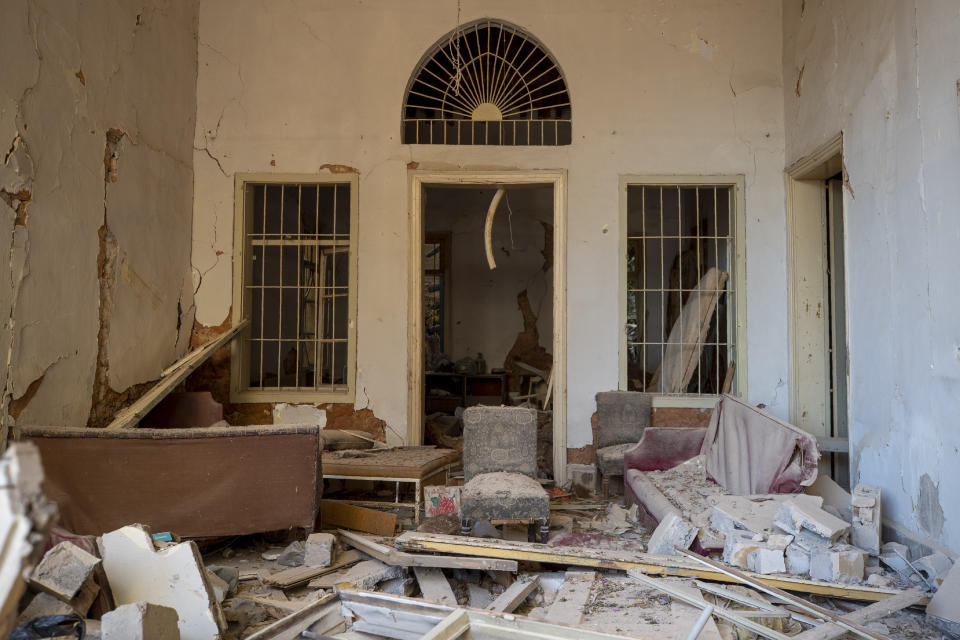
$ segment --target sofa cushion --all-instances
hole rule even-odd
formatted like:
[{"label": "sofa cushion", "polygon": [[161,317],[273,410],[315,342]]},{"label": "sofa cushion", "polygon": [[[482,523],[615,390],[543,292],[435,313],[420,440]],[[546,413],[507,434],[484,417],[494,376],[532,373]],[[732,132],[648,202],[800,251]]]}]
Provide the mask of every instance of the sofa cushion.
[{"label": "sofa cushion", "polygon": [[624,455],[626,451],[635,446],[636,443],[627,443],[625,444],[619,444],[601,448],[597,452],[597,462],[600,473],[604,475],[623,475],[624,471]]},{"label": "sofa cushion", "polygon": [[525,475],[516,473],[496,472],[476,475],[464,485],[461,495],[461,511],[463,519],[480,520],[516,519],[523,520],[548,520],[550,515],[549,496],[538,481]]}]

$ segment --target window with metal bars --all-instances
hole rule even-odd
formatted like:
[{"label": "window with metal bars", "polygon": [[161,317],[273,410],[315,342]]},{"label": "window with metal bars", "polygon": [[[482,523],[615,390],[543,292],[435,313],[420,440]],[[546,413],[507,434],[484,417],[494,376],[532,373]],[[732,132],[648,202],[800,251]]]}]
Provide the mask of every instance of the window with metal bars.
[{"label": "window with metal bars", "polygon": [[235,287],[235,306],[251,323],[239,341],[239,355],[233,359],[233,391],[237,400],[283,400],[295,396],[299,400],[328,401],[352,401],[355,369],[356,178],[303,176],[252,176],[238,179],[237,238],[241,256],[235,262],[235,281],[242,284],[238,292]]},{"label": "window with metal bars", "polygon": [[401,138],[407,144],[535,146],[557,146],[571,144],[571,103],[564,76],[555,59],[537,39],[519,27],[502,21],[484,18],[461,26],[442,38],[424,55],[411,76],[404,97]]},{"label": "window with metal bars", "polygon": [[626,189],[626,358],[627,390],[652,392],[712,394],[731,391],[736,358],[734,292],[735,188],[730,185],[691,184],[627,184]]}]

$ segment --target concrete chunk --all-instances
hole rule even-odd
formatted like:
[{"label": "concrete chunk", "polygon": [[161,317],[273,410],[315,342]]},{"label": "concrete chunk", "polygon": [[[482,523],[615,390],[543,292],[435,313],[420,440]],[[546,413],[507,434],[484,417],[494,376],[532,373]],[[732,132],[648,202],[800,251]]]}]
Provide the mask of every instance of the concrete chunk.
[{"label": "concrete chunk", "polygon": [[875,486],[860,484],[855,487],[852,498],[852,515],[851,540],[852,544],[875,556],[879,555],[881,542],[881,523],[882,519],[881,504],[881,489]]},{"label": "concrete chunk", "polygon": [[864,576],[864,568],[867,553],[849,545],[839,545],[833,548],[816,550],[811,553],[810,575],[815,579],[833,582],[849,583],[862,581]]},{"label": "concrete chunk", "polygon": [[672,556],[679,555],[676,551],[675,547],[686,549],[690,547],[698,532],[698,528],[691,524],[675,513],[671,513],[660,522],[650,538],[647,551],[652,554]]},{"label": "concrete chunk", "polygon": [[149,603],[141,601],[120,606],[102,616],[101,625],[101,636],[103,640],[180,640],[181,636],[178,625],[178,616],[177,611],[169,607]]},{"label": "concrete chunk", "polygon": [[740,568],[747,568],[750,553],[763,546],[763,540],[760,534],[754,535],[748,532],[732,531],[726,536],[722,558],[724,562]]},{"label": "concrete chunk", "polygon": [[786,572],[785,558],[783,549],[775,549],[767,547],[760,547],[749,553],[747,563],[749,570],[762,574],[782,573]]},{"label": "concrete chunk", "polygon": [[305,566],[314,566],[325,567],[331,564],[333,556],[333,549],[335,542],[335,536],[327,533],[313,533],[307,538],[304,559]]},{"label": "concrete chunk", "polygon": [[296,540],[288,545],[279,555],[277,561],[281,565],[291,567],[298,567],[304,565],[305,546],[302,541]]},{"label": "concrete chunk", "polygon": [[778,513],[775,524],[786,532],[796,534],[805,529],[825,538],[831,543],[839,541],[850,529],[850,524],[831,514],[820,507],[823,500],[817,497],[802,494],[797,495],[794,499],[783,503]]},{"label": "concrete chunk", "polygon": [[34,596],[30,602],[21,613],[17,620],[18,625],[23,623],[36,617],[54,615],[64,615],[74,613],[73,608],[68,604],[45,592],[41,592]]},{"label": "concrete chunk", "polygon": [[216,640],[226,625],[219,604],[209,583],[196,544],[191,541],[173,545],[156,551],[149,532],[140,525],[133,525],[105,534],[98,540],[105,572],[118,606],[143,602],[170,607],[179,614],[180,637],[184,640]]},{"label": "concrete chunk", "polygon": [[811,552],[797,544],[789,544],[785,551],[785,556],[786,566],[788,573],[796,575],[806,575],[810,573]]},{"label": "concrete chunk", "polygon": [[49,550],[31,574],[30,583],[34,588],[48,593],[67,603],[73,599],[101,561],[96,557],[70,542],[64,541]]}]

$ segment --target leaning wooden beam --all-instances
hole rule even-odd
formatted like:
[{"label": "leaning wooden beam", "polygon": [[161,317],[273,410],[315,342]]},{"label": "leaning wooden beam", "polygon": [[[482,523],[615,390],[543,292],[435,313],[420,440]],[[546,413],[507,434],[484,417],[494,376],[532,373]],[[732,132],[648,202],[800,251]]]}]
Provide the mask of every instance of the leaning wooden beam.
[{"label": "leaning wooden beam", "polygon": [[890,640],[887,636],[870,630],[855,621],[850,621],[827,609],[818,606],[808,601],[790,594],[738,570],[690,551],[676,547],[678,551],[704,565],[715,569],[753,588],[788,602],[807,612],[833,622],[844,629],[864,638],[870,638],[874,640]]},{"label": "leaning wooden beam", "polygon": [[[595,568],[619,569],[624,571],[635,568],[646,574],[691,577],[738,584],[738,579],[731,577],[716,569],[705,567],[685,558],[661,556],[643,553],[629,553],[579,547],[553,547],[543,544],[411,532],[404,533],[395,539],[396,546],[404,551],[442,553],[499,558]],[[842,585],[787,576],[749,574],[768,585],[803,593],[842,597],[847,599],[877,602],[900,592],[896,590],[857,585]]]},{"label": "leaning wooden beam", "polygon": [[188,376],[208,359],[215,352],[230,341],[243,329],[250,323],[245,319],[225,333],[208,342],[194,352],[195,355],[183,358],[171,369],[166,370],[163,378],[155,385],[136,401],[118,412],[113,420],[105,429],[114,430],[136,427],[141,419]]},{"label": "leaning wooden beam", "polygon": [[505,613],[512,613],[533,591],[539,584],[540,579],[539,576],[533,576],[532,580],[525,581],[521,580],[517,580],[489,605],[486,610]]},{"label": "leaning wooden beam", "polygon": [[[713,607],[713,614],[760,636],[775,640],[791,640],[789,636],[765,626],[756,621],[731,610],[720,607]],[[631,577],[642,583],[665,593],[674,599],[695,607],[702,610],[709,605],[704,599],[692,597],[680,590],[676,589],[665,581],[648,577],[641,570],[632,569],[627,572]]]},{"label": "leaning wooden beam", "polygon": [[518,566],[516,561],[508,559],[444,556],[405,553],[394,548],[376,542],[364,536],[344,530],[338,530],[338,534],[348,543],[355,548],[391,566],[449,568],[517,572]]},{"label": "leaning wooden beam", "polygon": [[[926,603],[930,597],[918,589],[906,591],[848,614],[841,616],[843,621],[864,625],[911,606]],[[804,631],[800,635],[793,636],[793,640],[833,640],[847,633],[847,629],[833,622]]]}]

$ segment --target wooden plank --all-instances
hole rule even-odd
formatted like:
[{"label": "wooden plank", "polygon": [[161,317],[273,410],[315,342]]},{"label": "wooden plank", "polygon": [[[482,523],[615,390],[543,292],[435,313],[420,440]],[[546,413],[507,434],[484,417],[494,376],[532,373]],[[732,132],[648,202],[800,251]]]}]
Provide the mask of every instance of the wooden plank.
[{"label": "wooden plank", "polygon": [[[650,578],[637,569],[632,569],[627,572],[631,577],[644,584],[668,594],[670,597],[700,609],[704,609],[708,604],[701,596],[693,597],[684,590],[677,589],[665,581],[660,579]],[[783,634],[742,615],[738,612],[720,607],[713,607],[713,614],[743,628],[753,632],[760,636],[775,640],[790,640],[790,636]]]},{"label": "wooden plank", "polygon": [[890,640],[887,636],[870,630],[855,622],[846,620],[834,612],[783,591],[743,572],[690,551],[676,547],[677,551],[707,566],[718,570],[742,583],[792,604],[807,612],[832,621],[846,630],[865,638],[870,638],[874,640]]},{"label": "wooden plank", "polygon": [[[447,553],[586,567],[627,570],[636,568],[648,575],[662,575],[691,577],[738,584],[739,580],[710,567],[703,567],[688,559],[653,555],[639,552],[629,553],[577,547],[551,547],[544,544],[421,533],[412,531],[403,533],[394,540],[397,547],[406,551],[417,552]],[[767,585],[804,593],[838,597],[864,601],[878,601],[897,594],[898,590],[856,585],[843,585],[778,575],[762,575],[749,573],[749,575]]]},{"label": "wooden plank", "polygon": [[193,357],[184,358],[156,384],[135,402],[121,410],[115,415],[114,419],[105,429],[110,430],[135,428],[141,419],[188,376],[208,359],[215,352],[230,341],[249,324],[248,320],[244,319],[225,333],[210,341],[195,351]]},{"label": "wooden plank", "polygon": [[321,521],[324,526],[334,526],[386,536],[393,536],[396,528],[397,515],[338,502],[321,500]]},{"label": "wooden plank", "polygon": [[[913,589],[875,603],[851,613],[841,616],[841,619],[851,623],[864,625],[911,606],[924,603],[928,600],[929,596],[922,591]],[[841,636],[848,632],[846,628],[834,623],[827,623],[803,632],[799,635],[793,636],[793,640],[832,640]]]},{"label": "wooden plank", "polygon": [[413,571],[419,584],[423,599],[433,603],[454,607],[458,605],[456,597],[449,583],[442,570],[437,568],[419,567],[414,567]]},{"label": "wooden plank", "polygon": [[564,581],[547,613],[546,619],[553,623],[572,625],[579,625],[582,620],[584,609],[590,596],[596,577],[595,571],[567,571]]},{"label": "wooden plank", "polygon": [[518,568],[516,561],[505,559],[427,555],[406,553],[379,543],[364,536],[343,530],[338,530],[339,535],[353,547],[391,566],[447,568],[486,570],[516,572]]},{"label": "wooden plank", "polygon": [[321,633],[335,630],[343,624],[340,602],[336,600],[337,594],[331,593],[293,613],[285,617],[247,637],[247,640],[292,640],[299,637],[302,631],[316,624],[320,621],[326,619],[326,623],[321,625],[322,629]]},{"label": "wooden plank", "polygon": [[517,580],[509,587],[493,602],[485,609],[496,612],[511,613],[536,589],[540,580],[539,576],[533,576],[532,580]]},{"label": "wooden plank", "polygon": [[422,636],[421,640],[455,640],[470,629],[470,621],[465,610],[461,609],[455,609],[437,625],[430,631]]},{"label": "wooden plank", "polygon": [[355,564],[366,557],[358,551],[349,550],[337,555],[336,561],[328,567],[311,567],[307,566],[295,567],[277,572],[263,578],[263,582],[268,585],[286,589],[305,584],[313,579]]}]

